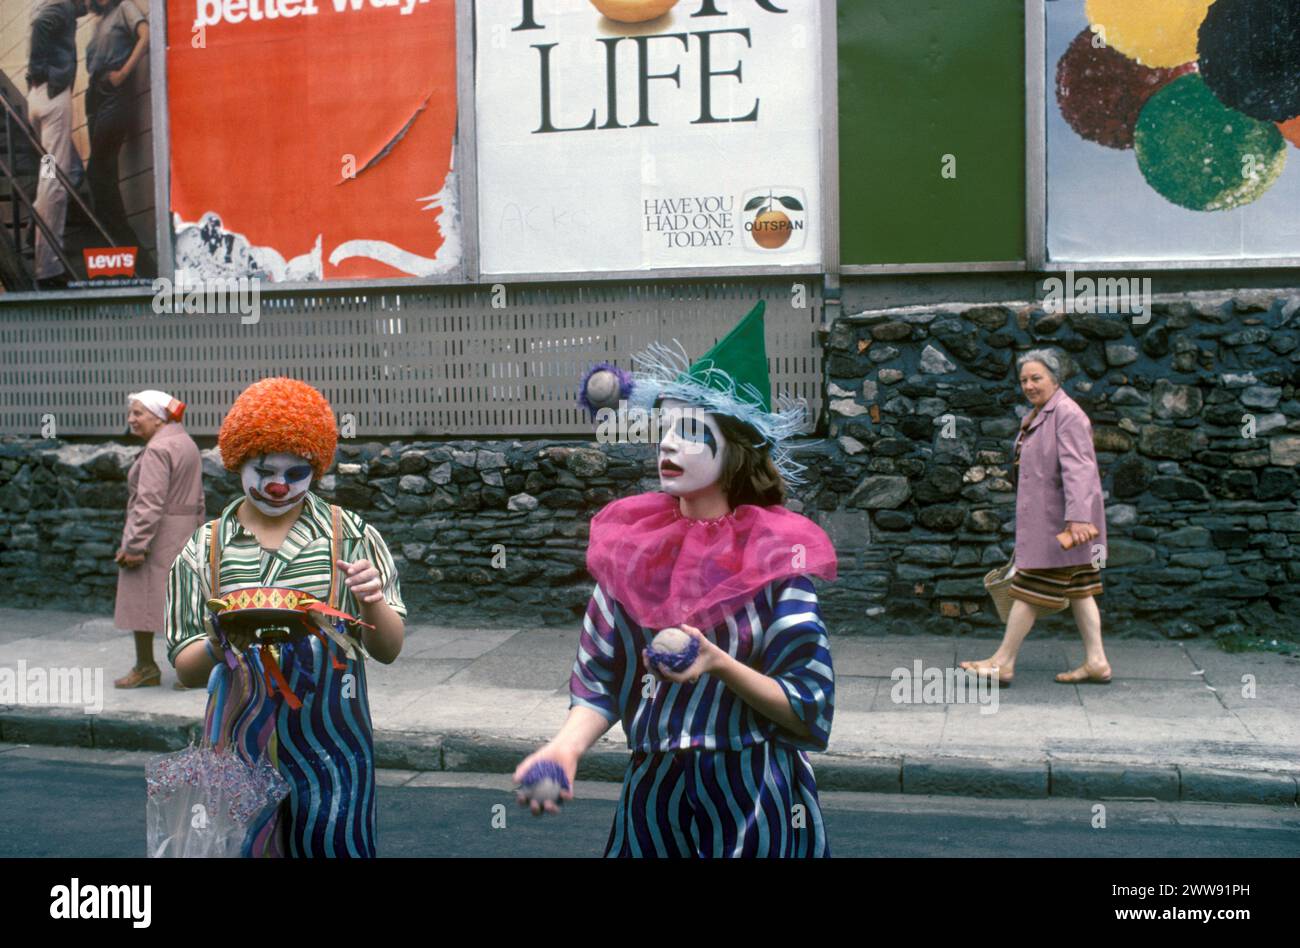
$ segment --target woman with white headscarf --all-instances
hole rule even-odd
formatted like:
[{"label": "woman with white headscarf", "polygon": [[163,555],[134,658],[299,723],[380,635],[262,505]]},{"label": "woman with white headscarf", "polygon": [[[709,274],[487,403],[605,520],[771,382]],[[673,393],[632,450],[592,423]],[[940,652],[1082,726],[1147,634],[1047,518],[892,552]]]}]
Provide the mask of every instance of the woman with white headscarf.
[{"label": "woman with white headscarf", "polygon": [[154,658],[153,643],[155,634],[163,630],[167,578],[172,563],[205,517],[200,450],[180,422],[185,405],[163,391],[147,390],[129,395],[128,425],[132,434],[147,442],[128,474],[129,492],[125,526],[116,558],[119,568],[114,626],[135,632],[136,664],[127,675],[115,681],[116,688],[155,687],[161,683],[161,671]]}]

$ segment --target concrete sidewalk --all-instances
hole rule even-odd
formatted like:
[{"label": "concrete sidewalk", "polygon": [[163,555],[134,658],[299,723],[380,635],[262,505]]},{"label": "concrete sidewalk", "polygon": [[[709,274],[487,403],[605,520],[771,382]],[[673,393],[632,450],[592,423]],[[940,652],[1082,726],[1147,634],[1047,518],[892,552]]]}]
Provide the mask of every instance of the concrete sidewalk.
[{"label": "concrete sidewalk", "polygon": [[[1050,795],[1093,800],[1125,798],[1295,805],[1300,763],[1300,660],[1273,654],[1225,654],[1209,643],[1112,642],[1107,647],[1116,677],[1109,687],[1055,684],[1053,674],[1081,663],[1079,642],[1031,638],[1020,655],[1015,683],[992,704],[895,701],[894,669],[950,669],[961,659],[988,657],[995,642],[921,635],[905,637],[842,637],[831,642],[837,678],[836,708],[830,752],[811,757],[823,789],[1030,798]],[[404,651],[392,667],[372,662],[368,670],[378,764],[399,769],[506,772],[561,725],[568,707],[567,683],[578,629],[472,629],[410,626]],[[31,682],[34,669],[103,669],[102,712],[32,703],[0,705],[0,742],[178,750],[198,731],[207,694],[171,690],[174,674],[164,661],[164,687],[119,691],[111,684],[132,662],[131,638],[113,630],[111,619],[65,612],[0,609],[0,683],[13,684],[21,660]],[[617,725],[584,760],[581,778],[620,780],[627,757],[625,738]]]}]

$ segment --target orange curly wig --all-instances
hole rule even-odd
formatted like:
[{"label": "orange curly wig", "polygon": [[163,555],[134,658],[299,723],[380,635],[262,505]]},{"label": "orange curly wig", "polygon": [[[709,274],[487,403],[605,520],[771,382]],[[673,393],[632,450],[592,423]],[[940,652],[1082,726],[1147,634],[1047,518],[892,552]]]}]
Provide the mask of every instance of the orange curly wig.
[{"label": "orange curly wig", "polygon": [[222,423],[217,441],[226,470],[238,471],[249,458],[264,454],[290,453],[311,461],[317,479],[327,471],[333,460],[337,444],[337,430],[332,408],[323,395],[311,385],[294,379],[279,377],[263,379],[252,384],[239,395]]}]

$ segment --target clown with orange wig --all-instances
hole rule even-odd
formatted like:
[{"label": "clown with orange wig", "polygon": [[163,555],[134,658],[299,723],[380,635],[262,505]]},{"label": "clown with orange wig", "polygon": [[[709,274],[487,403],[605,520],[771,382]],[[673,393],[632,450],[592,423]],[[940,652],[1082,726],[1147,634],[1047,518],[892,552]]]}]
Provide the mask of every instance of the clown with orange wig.
[{"label": "clown with orange wig", "polygon": [[333,463],[337,440],[334,413],[326,398],[308,384],[283,377],[256,381],[238,397],[221,426],[218,443],[225,468],[240,475],[243,494],[195,532],[169,572],[166,624],[169,657],[184,685],[209,684],[204,744],[236,752],[251,766],[266,757],[290,786],[287,798],[250,829],[242,850],[246,856],[367,857],[376,856],[376,810],[373,741],[363,657],[391,664],[402,648],[405,612],[395,567],[383,537],[356,514],[323,501],[309,490]]}]

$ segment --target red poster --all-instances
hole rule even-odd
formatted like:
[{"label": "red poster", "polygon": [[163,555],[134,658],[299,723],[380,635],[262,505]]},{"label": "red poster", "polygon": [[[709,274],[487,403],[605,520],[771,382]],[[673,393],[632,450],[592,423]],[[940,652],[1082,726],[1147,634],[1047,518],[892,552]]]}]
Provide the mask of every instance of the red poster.
[{"label": "red poster", "polygon": [[194,280],[246,276],[274,281],[425,276],[455,270],[460,258],[460,227],[452,165],[456,121],[455,0],[169,0],[167,64],[171,134],[171,205],[176,267]]}]

